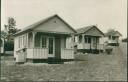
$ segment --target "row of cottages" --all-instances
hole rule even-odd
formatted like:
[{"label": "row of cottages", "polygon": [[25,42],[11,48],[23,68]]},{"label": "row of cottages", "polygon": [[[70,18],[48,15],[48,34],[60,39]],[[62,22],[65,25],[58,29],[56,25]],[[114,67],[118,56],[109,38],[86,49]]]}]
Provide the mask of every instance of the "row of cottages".
[{"label": "row of cottages", "polygon": [[[14,57],[16,60],[16,62],[25,62],[29,61],[34,62],[41,60],[46,60],[52,58],[58,60],[72,60],[74,59],[74,55],[75,49],[77,52],[90,53],[99,53],[101,50],[101,52],[105,49],[104,47],[104,43],[102,38],[105,36],[103,32],[98,29],[97,26],[93,25],[91,26],[85,27],[75,30],[67,23],[61,18],[57,15],[54,15],[45,19],[35,23],[29,26],[15,34],[14,47]],[[114,34],[117,39],[116,35],[118,34]]]},{"label": "row of cottages", "polygon": [[35,23],[27,27],[19,32],[15,34],[14,47],[14,57],[16,60],[16,62],[28,62],[26,61],[35,62],[41,60],[46,60],[50,58],[54,58],[59,60],[60,59],[74,59],[74,54],[73,45],[74,43],[73,39],[74,35],[76,32],[72,27],[61,18],[57,15],[56,15],[49,17],[45,19]]},{"label": "row of cottages", "polygon": [[119,46],[120,41],[119,43],[120,39],[120,37],[123,35],[117,31],[113,30],[111,31],[110,31],[106,33],[105,34],[105,38],[104,36],[105,40],[105,44],[106,43],[111,46]]},{"label": "row of cottages", "polygon": [[101,53],[104,49],[104,45],[102,41],[101,40],[102,37],[104,37],[104,33],[97,28],[97,26],[93,25],[91,26],[89,26],[81,28],[76,30],[77,32],[75,35],[75,42],[76,44],[75,45],[77,46],[77,50],[78,52],[89,53],[99,53],[101,50]]}]

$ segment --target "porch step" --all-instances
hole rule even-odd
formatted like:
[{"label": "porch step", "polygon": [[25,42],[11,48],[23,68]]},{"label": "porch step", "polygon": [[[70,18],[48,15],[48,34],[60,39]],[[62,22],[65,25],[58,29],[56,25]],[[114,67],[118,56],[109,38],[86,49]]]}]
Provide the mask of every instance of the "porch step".
[{"label": "porch step", "polygon": [[48,60],[48,64],[63,64],[63,61],[60,59],[49,57]]}]

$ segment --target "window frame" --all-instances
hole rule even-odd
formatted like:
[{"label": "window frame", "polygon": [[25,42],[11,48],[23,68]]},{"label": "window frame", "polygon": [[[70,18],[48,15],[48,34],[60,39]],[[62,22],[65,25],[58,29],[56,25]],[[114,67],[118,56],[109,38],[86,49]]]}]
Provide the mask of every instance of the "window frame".
[{"label": "window frame", "polygon": [[88,43],[88,37],[86,36],[84,36],[84,43]]},{"label": "window frame", "polygon": [[[41,46],[39,47],[43,48],[47,48],[47,37],[45,36],[41,36]],[[45,45],[43,45],[43,38],[45,38],[45,39],[44,42],[45,40]]]},{"label": "window frame", "polygon": [[[79,37],[79,43],[82,43],[82,35],[79,35],[78,39]],[[80,38],[81,36],[81,40]]]},{"label": "window frame", "polygon": [[18,46],[19,44],[18,48],[22,47],[20,46],[21,40],[20,42],[20,37],[18,37]]}]

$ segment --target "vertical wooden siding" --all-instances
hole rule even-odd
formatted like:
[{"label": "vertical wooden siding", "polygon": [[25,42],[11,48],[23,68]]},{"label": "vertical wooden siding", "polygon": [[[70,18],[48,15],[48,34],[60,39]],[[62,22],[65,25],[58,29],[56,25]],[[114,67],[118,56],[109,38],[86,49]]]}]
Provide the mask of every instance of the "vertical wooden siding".
[{"label": "vertical wooden siding", "polygon": [[28,49],[27,50],[27,58],[38,59],[48,58],[48,49],[46,48],[30,48]]},{"label": "vertical wooden siding", "polygon": [[64,59],[74,59],[74,50],[72,49],[61,49],[61,58]]}]

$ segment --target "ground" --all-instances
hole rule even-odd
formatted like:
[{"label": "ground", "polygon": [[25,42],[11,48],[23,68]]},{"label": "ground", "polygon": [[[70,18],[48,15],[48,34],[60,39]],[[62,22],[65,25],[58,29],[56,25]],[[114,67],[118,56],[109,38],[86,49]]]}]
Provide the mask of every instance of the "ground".
[{"label": "ground", "polygon": [[114,48],[114,49],[111,55],[101,54],[95,55],[93,54],[85,55],[85,61],[81,61],[71,62],[63,64],[51,64],[41,63],[35,64],[29,63],[18,65],[13,61],[13,57],[12,56],[8,57],[10,56],[1,57],[1,80],[4,81],[19,81],[17,80],[23,81],[27,80],[28,81],[126,81],[127,79],[127,45],[126,43],[122,43],[119,48]]}]

